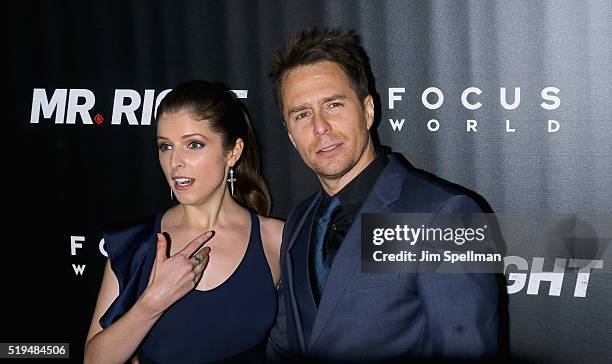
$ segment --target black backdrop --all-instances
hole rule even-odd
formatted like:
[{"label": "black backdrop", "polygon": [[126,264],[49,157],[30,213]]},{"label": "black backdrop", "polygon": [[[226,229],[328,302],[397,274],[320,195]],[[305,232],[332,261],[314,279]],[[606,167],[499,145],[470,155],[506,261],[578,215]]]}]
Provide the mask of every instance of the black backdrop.
[{"label": "black backdrop", "polygon": [[[612,6],[609,1],[474,2],[418,1],[130,1],[124,2],[20,1],[15,10],[5,11],[8,68],[8,130],[5,140],[4,194],[7,198],[4,222],[2,342],[70,342],[72,360],[82,361],[82,350],[105,259],[99,249],[102,229],[109,224],[137,220],[169,205],[169,192],[157,163],[153,128],[146,122],[154,100],[162,91],[188,79],[218,80],[247,95],[243,100],[251,112],[260,143],[264,170],[274,197],[273,215],[283,219],[296,203],[319,186],[288,141],[276,110],[267,76],[271,53],[294,33],[311,26],[336,26],[359,31],[371,59],[379,101],[377,134],[382,143],[403,154],[413,165],[471,189],[486,198],[495,212],[506,213],[511,221],[548,221],[560,231],[575,237],[586,228],[590,238],[574,240],[563,252],[528,233],[541,227],[516,226],[506,237],[509,272],[528,281],[509,296],[511,351],[518,357],[540,362],[607,362],[610,352],[612,294],[608,221],[612,204],[612,135],[610,131],[612,62]],[[599,265],[585,282],[564,258],[582,258]],[[424,90],[436,86],[444,95],[443,105],[429,110],[420,99]],[[533,281],[540,262],[546,272],[563,265],[551,283]],[[510,105],[520,87],[520,106],[509,111],[500,104],[500,88],[506,87]],[[122,104],[136,103],[133,126],[124,114],[113,123],[113,112],[120,110]],[[469,95],[468,103],[482,102],[482,107],[472,110],[462,104],[460,95],[468,87],[478,87],[483,93]],[[554,105],[540,94],[547,87],[555,87],[560,104],[549,110],[539,104]],[[74,113],[70,106],[93,102],[87,113]],[[466,132],[467,120],[477,120],[478,132]],[[556,120],[560,127],[557,132],[547,132],[549,120]],[[427,121],[438,120],[439,131],[428,130]],[[390,94],[403,97],[389,105]],[[403,119],[402,130],[391,126]]]}]

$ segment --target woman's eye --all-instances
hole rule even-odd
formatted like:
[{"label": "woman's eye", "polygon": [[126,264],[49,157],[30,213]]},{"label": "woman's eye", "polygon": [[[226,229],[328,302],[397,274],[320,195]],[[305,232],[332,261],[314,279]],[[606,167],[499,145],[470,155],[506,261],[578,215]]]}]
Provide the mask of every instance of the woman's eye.
[{"label": "woman's eye", "polygon": [[202,143],[196,142],[191,142],[188,144],[188,148],[193,149],[198,149],[203,147],[204,145]]},{"label": "woman's eye", "polygon": [[170,145],[166,144],[159,144],[158,147],[161,152],[164,152],[172,149],[172,147]]}]

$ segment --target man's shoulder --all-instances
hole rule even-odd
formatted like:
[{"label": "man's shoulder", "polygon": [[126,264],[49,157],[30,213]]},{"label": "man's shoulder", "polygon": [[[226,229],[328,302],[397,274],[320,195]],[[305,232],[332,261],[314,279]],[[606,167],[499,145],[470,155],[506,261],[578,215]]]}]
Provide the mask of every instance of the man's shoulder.
[{"label": "man's shoulder", "polygon": [[405,178],[398,198],[393,205],[393,209],[397,212],[410,212],[419,210],[423,212],[433,212],[439,210],[440,207],[452,200],[461,202],[462,204],[471,205],[476,209],[485,200],[482,197],[465,187],[443,179],[431,173],[408,166],[402,166],[405,170]]},{"label": "man's shoulder", "polygon": [[299,217],[300,216],[304,213],[306,212],[309,207],[321,192],[317,191],[318,192],[314,192],[306,198],[299,202],[290,212],[287,218],[287,222],[293,218]]},{"label": "man's shoulder", "polygon": [[465,194],[464,191],[464,187],[454,184],[426,171],[413,168],[407,168],[406,178],[402,192],[407,192],[412,190],[412,192],[426,192],[430,197],[446,199],[453,196]]}]

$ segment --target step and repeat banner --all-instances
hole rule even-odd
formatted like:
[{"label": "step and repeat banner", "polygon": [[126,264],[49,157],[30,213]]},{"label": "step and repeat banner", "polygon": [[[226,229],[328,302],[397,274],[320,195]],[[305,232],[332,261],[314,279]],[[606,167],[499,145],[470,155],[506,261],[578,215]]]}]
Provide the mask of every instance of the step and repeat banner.
[{"label": "step and repeat banner", "polygon": [[370,59],[377,95],[375,137],[416,167],[475,192],[498,214],[504,242],[504,269],[508,296],[504,303],[508,349],[517,361],[552,363],[610,362],[612,330],[612,122],[612,3],[605,1],[131,1],[121,2],[23,1],[8,13],[8,85],[5,89],[9,133],[4,135],[6,214],[2,280],[5,288],[0,342],[69,342],[71,360],[80,361],[106,258],[102,230],[108,226],[139,220],[171,205],[170,192],[158,165],[153,118],[158,103],[174,85],[192,79],[220,81],[236,92],[250,111],[261,149],[263,171],[273,195],[273,215],[284,220],[293,206],[320,187],[292,147],[277,110],[267,76],[273,52],[296,33],[312,26],[357,30]]}]

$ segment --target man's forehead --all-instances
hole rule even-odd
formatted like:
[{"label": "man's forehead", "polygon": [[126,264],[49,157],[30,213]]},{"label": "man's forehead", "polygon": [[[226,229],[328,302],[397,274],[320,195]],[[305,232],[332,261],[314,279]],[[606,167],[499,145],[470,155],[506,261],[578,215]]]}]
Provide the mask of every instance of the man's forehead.
[{"label": "man's forehead", "polygon": [[317,77],[324,77],[331,73],[337,74],[339,76],[348,80],[348,75],[345,71],[343,67],[339,64],[335,62],[326,60],[322,60],[313,63],[297,65],[292,68],[287,70],[284,74],[282,78],[282,84],[286,82],[288,78],[299,77],[303,77],[304,73],[308,73],[310,76]]},{"label": "man's forehead", "polygon": [[323,93],[327,91],[330,95],[321,96],[321,98],[326,97],[330,97],[334,94],[346,94],[350,88],[352,90],[350,81],[344,73],[336,72],[332,70],[300,69],[295,69],[283,76],[283,81],[281,87],[281,94],[284,98],[290,94],[293,96],[308,91],[315,93]]}]

